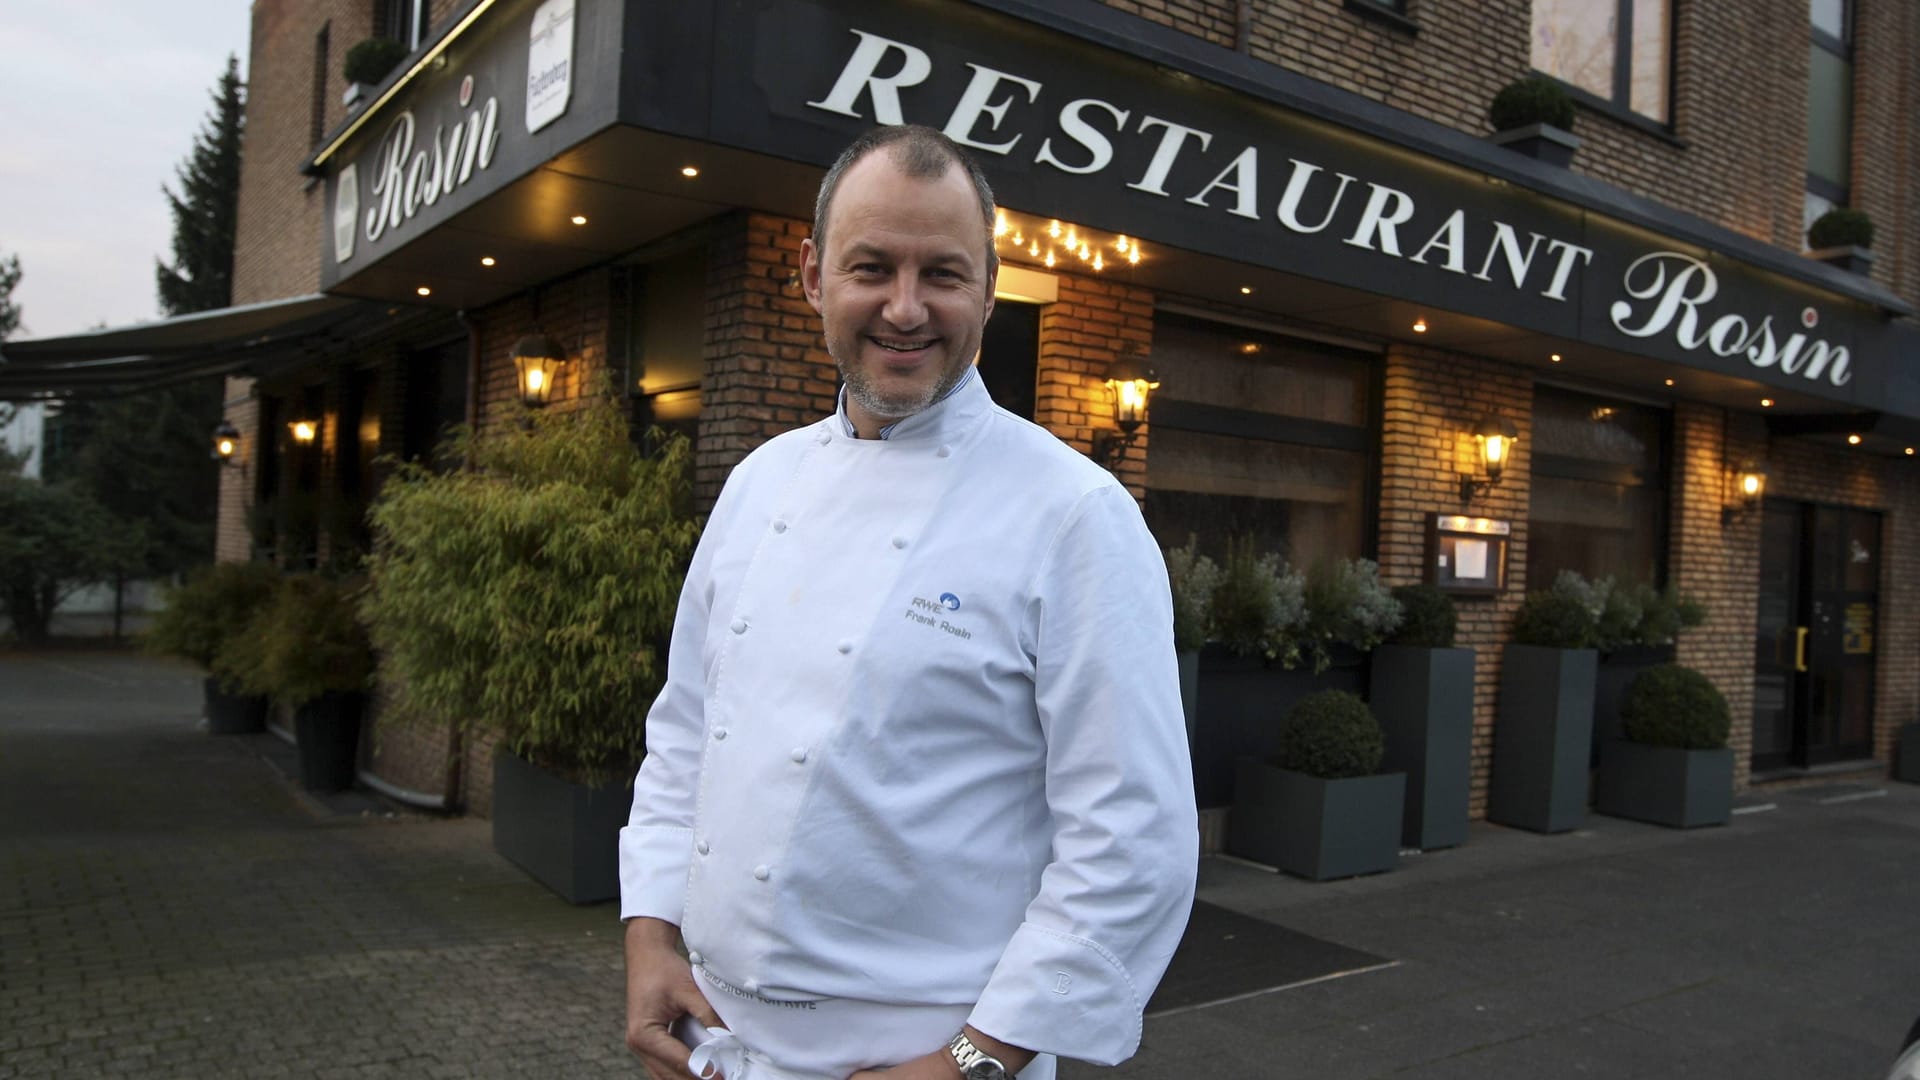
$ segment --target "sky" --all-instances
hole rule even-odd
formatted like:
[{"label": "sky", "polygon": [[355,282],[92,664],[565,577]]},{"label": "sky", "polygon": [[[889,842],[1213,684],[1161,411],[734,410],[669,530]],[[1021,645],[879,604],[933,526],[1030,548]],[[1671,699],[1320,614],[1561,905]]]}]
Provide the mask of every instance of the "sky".
[{"label": "sky", "polygon": [[103,325],[120,326],[161,318],[155,283],[155,260],[171,258],[172,221],[161,186],[178,187],[174,174],[212,110],[211,94],[230,54],[237,56],[245,80],[251,0],[94,0],[86,4],[0,0],[0,106],[6,118],[0,139],[0,255],[17,255],[24,275],[12,298],[22,306],[22,324],[14,339],[60,336]]}]

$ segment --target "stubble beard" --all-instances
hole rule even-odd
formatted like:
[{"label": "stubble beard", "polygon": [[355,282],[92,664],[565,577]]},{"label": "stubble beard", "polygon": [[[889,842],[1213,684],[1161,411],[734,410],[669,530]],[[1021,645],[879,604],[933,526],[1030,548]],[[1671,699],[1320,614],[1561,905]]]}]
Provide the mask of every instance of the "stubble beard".
[{"label": "stubble beard", "polygon": [[836,358],[837,367],[850,399],[869,415],[888,420],[900,420],[923,411],[946,395],[958,382],[964,369],[944,371],[939,379],[925,392],[908,395],[884,395],[875,387],[865,371]]}]

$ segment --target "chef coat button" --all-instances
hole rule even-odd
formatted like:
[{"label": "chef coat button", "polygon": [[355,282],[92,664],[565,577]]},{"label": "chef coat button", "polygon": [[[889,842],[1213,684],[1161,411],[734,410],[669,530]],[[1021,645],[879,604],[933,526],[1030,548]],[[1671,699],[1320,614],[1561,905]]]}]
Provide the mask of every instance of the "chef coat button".
[{"label": "chef coat button", "polygon": [[771,873],[770,868],[764,864],[755,867],[753,871],[753,875],[757,880],[764,881],[769,880]]},{"label": "chef coat button", "polygon": [[696,847],[697,852],[703,856],[708,854],[710,850],[708,842],[703,840],[697,842]]},{"label": "chef coat button", "polygon": [[821,445],[827,445],[831,440],[831,433],[822,429],[817,436],[817,442]]},{"label": "chef coat button", "polygon": [[744,982],[742,986],[743,990],[750,994],[758,994],[760,987],[758,980],[750,979]]},{"label": "chef coat button", "polygon": [[703,956],[698,950],[691,950],[688,954],[688,958],[691,964],[695,965],[699,965],[703,963]]},{"label": "chef coat button", "polygon": [[775,520],[772,525],[773,530],[776,534],[783,533],[787,530],[787,523],[783,520]]},{"label": "chef coat button", "polygon": [[897,549],[903,549],[907,546],[908,540],[903,536],[894,536],[891,542],[893,547]]},{"label": "chef coat button", "polygon": [[939,446],[936,453],[938,457],[943,458],[949,457],[952,451],[950,445],[943,445]]},{"label": "chef coat button", "polygon": [[853,647],[853,642],[849,639],[843,639],[837,645],[837,650],[842,654],[850,653]]},{"label": "chef coat button", "polygon": [[724,740],[727,736],[728,732],[725,727],[716,727],[713,732],[713,738],[716,740]]},{"label": "chef coat button", "polygon": [[806,748],[802,747],[797,747],[791,751],[790,757],[793,762],[797,764],[803,763],[807,760],[808,752]]},{"label": "chef coat button", "polygon": [[748,626],[747,622],[742,618],[736,618],[730,624],[731,631],[737,635],[745,633]]}]

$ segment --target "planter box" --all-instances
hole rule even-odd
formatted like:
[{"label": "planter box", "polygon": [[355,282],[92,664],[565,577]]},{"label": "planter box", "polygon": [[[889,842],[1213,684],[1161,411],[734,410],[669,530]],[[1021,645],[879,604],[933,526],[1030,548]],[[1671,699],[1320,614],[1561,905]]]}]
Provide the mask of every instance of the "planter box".
[{"label": "planter box", "polygon": [[296,744],[302,783],[308,790],[318,792],[342,791],[352,786],[357,769],[359,740],[365,697],[359,693],[328,693],[298,708],[295,716]]},{"label": "planter box", "polygon": [[1894,779],[1910,783],[1920,783],[1920,723],[1911,723],[1902,726],[1898,731],[1895,750]]},{"label": "planter box", "polygon": [[1236,763],[1240,756],[1266,760],[1276,755],[1282,721],[1287,711],[1300,699],[1322,689],[1345,689],[1364,696],[1365,686],[1362,654],[1352,649],[1336,650],[1334,664],[1318,676],[1305,667],[1289,671],[1258,659],[1237,657],[1216,645],[1201,651],[1199,666],[1199,705],[1190,746],[1197,804],[1201,809],[1232,805]]},{"label": "planter box", "polygon": [[1317,881],[1388,871],[1397,865],[1406,776],[1396,773],[1327,781],[1250,759],[1236,763],[1236,796],[1228,828],[1228,850],[1233,854]]},{"label": "planter box", "polygon": [[1652,667],[1673,662],[1676,648],[1670,644],[1661,646],[1631,646],[1601,654],[1598,661],[1595,686],[1593,732],[1590,766],[1597,767],[1602,745],[1608,741],[1625,738],[1620,711],[1633,680],[1642,672]]},{"label": "planter box", "polygon": [[1406,774],[1401,842],[1404,846],[1428,850],[1457,846],[1466,840],[1469,816],[1475,653],[1471,648],[1425,648],[1383,645],[1372,652],[1369,703],[1386,736],[1382,770]]},{"label": "planter box", "polygon": [[1852,245],[1811,250],[1807,253],[1809,257],[1853,274],[1870,277],[1875,257],[1869,249]]},{"label": "planter box", "polygon": [[250,734],[264,731],[269,699],[264,696],[229,694],[221,690],[217,678],[209,677],[204,680],[204,710],[208,723],[209,733],[215,735]]},{"label": "planter box", "polygon": [[1544,833],[1567,831],[1583,824],[1586,815],[1597,656],[1593,649],[1563,649],[1509,643],[1504,650],[1488,797],[1488,819]]},{"label": "planter box", "polygon": [[495,754],[492,828],[494,849],[547,888],[573,904],[588,904],[619,897],[618,836],[629,817],[632,793],[625,777],[592,788],[553,775],[503,750]]},{"label": "planter box", "polygon": [[1625,740],[1610,740],[1603,745],[1596,787],[1596,808],[1600,813],[1679,828],[1725,825],[1730,821],[1733,784],[1734,751],[1725,748],[1694,750],[1646,745]]},{"label": "planter box", "polygon": [[1188,745],[1190,750],[1196,737],[1197,728],[1198,695],[1200,663],[1198,651],[1183,651],[1176,654],[1181,697]]},{"label": "planter box", "polygon": [[1576,152],[1581,145],[1581,140],[1568,131],[1545,123],[1535,123],[1518,128],[1499,131],[1488,137],[1491,142],[1542,162],[1562,168],[1569,167]]}]

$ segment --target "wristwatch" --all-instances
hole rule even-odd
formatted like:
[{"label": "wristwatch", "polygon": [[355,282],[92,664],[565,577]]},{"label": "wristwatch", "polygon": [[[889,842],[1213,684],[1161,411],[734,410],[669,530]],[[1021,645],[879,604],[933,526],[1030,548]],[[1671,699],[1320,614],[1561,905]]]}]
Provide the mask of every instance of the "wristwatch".
[{"label": "wristwatch", "polygon": [[948,1048],[958,1065],[965,1080],[1011,1080],[1010,1075],[1001,1062],[986,1054],[974,1045],[963,1030],[950,1041]]}]

